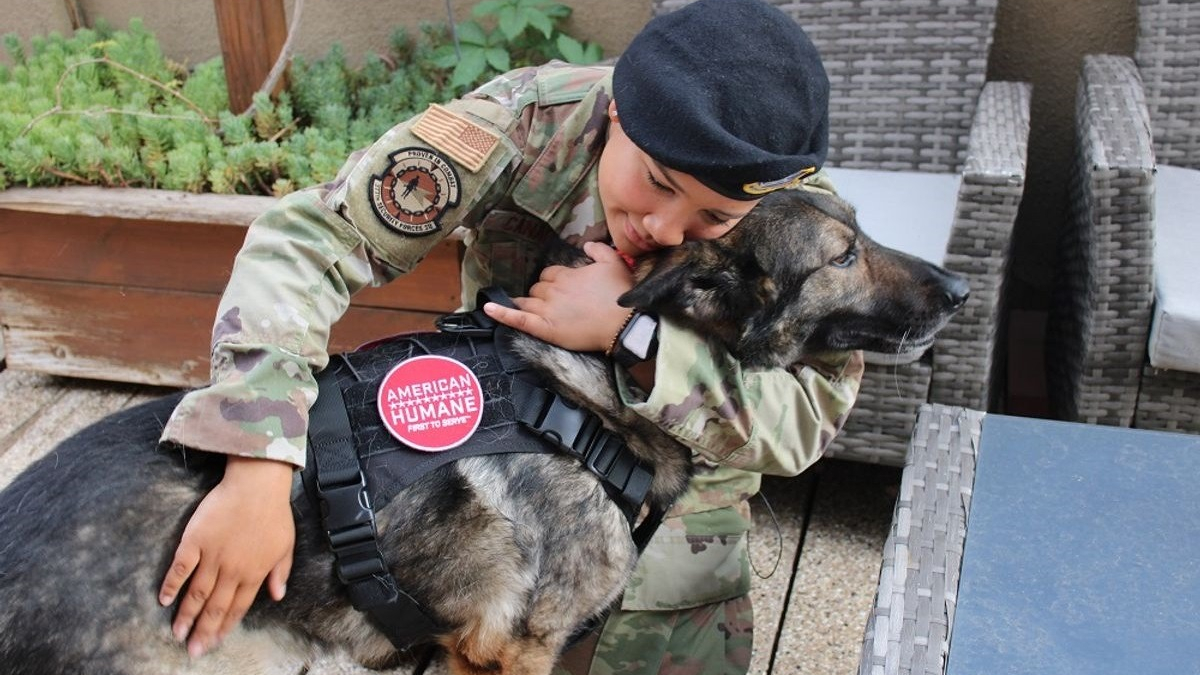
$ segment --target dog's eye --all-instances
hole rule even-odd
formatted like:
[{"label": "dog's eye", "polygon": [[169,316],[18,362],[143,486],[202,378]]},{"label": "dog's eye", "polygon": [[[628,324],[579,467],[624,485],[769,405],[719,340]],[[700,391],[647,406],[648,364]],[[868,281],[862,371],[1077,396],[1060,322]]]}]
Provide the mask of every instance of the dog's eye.
[{"label": "dog's eye", "polygon": [[843,268],[847,267],[854,263],[857,258],[856,251],[850,250],[837,257],[830,261],[830,264],[836,267]]}]

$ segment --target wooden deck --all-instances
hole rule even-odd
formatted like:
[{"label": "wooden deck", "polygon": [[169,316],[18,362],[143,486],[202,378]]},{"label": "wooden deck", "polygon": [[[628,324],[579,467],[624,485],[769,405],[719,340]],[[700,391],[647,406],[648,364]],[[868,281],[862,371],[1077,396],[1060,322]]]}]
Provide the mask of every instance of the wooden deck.
[{"label": "wooden deck", "polygon": [[[874,597],[882,547],[889,528],[900,470],[826,460],[796,479],[767,479],[763,491],[775,514],[774,520],[759,498],[754,501],[756,527],[751,540],[752,560],[757,572],[753,589],[756,618],[755,652],[751,672],[828,674],[856,672],[865,620]],[[160,388],[65,378],[7,369],[0,363],[0,486],[5,485],[32,461],[50,451],[60,440],[107,414],[171,391]],[[369,672],[338,660],[315,663],[310,675],[364,675]]]}]

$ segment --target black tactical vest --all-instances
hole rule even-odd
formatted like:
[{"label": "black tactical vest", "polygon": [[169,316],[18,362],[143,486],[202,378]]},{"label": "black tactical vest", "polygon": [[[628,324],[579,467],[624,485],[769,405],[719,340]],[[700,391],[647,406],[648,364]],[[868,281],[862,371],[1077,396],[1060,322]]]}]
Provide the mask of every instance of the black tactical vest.
[{"label": "black tactical vest", "polygon": [[[418,603],[397,587],[378,548],[374,513],[400,492],[437,467],[466,457],[511,452],[564,452],[580,460],[597,478],[628,519],[639,552],[648,542],[664,514],[651,512],[635,527],[653,477],[652,469],[640,463],[621,439],[602,427],[598,418],[552,392],[536,372],[514,357],[509,345],[515,334],[478,311],[441,317],[438,332],[401,335],[377,341],[355,352],[335,356],[317,378],[320,394],[310,413],[308,460],[302,478],[312,503],[318,507],[335,559],[336,571],[356,609],[366,612],[398,649],[407,649],[439,632],[436,623]],[[434,453],[413,449],[387,431],[376,399],[384,379],[396,365],[419,355],[445,356],[466,366],[478,379],[483,395],[482,415],[474,435],[457,447]],[[502,292],[485,288],[477,306],[489,300],[512,304]],[[298,504],[298,513],[314,511]],[[503,443],[491,442],[502,433]]]}]

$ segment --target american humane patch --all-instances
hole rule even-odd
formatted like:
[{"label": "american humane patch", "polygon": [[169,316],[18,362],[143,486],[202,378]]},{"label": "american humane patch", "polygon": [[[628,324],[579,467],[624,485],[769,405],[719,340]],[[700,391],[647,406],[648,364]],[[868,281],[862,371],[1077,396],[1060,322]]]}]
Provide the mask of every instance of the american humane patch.
[{"label": "american humane patch", "polygon": [[404,360],[390,371],[381,384],[377,394],[378,410],[384,425],[394,437],[414,449],[435,452],[452,449],[467,441],[475,432],[482,418],[483,394],[479,380],[469,368],[457,360],[437,355],[421,355]]}]

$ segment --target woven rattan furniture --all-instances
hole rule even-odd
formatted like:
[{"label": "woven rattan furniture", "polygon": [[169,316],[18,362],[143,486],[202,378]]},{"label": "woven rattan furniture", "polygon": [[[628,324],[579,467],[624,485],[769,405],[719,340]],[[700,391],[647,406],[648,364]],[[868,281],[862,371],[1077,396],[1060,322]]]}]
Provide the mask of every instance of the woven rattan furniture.
[{"label": "woven rattan furniture", "polygon": [[1154,367],[1146,354],[1155,304],[1155,204],[1159,187],[1169,166],[1200,170],[1200,4],[1193,2],[1140,0],[1137,62],[1121,56],[1099,55],[1085,57],[1077,103],[1077,156],[1072,180],[1071,217],[1060,249],[1063,259],[1047,335],[1047,370],[1052,411],[1063,419],[1120,426],[1200,432],[1200,372]]},{"label": "woven rattan furniture", "polygon": [[916,422],[893,517],[892,529],[885,544],[876,599],[866,627],[859,671],[860,675],[943,673],[953,621],[980,435],[984,413],[969,409],[939,405],[923,405]]},{"label": "woven rattan furniture", "polygon": [[[829,168],[958,176],[957,199],[946,208],[949,240],[939,264],[969,276],[972,297],[923,358],[904,363],[869,362],[857,404],[842,433],[830,448],[829,456],[902,466],[918,406],[929,401],[987,409],[992,391],[992,373],[999,299],[1016,211],[1023,191],[1031,88],[1021,83],[984,82],[997,2],[989,0],[887,2],[875,0],[769,0],[796,19],[819,48],[832,84]],[[659,14],[687,4],[687,0],[654,0],[654,11]],[[736,48],[753,49],[753,36],[747,36],[747,44]],[[870,223],[863,223],[869,234],[879,236]],[[832,174],[835,184],[842,185],[840,176]]]},{"label": "woven rattan furniture", "polygon": [[1152,213],[1154,156],[1150,141],[1147,112],[1136,67],[1129,58],[1116,56],[1089,56],[1084,59],[1077,97],[1076,122],[1077,151],[1071,177],[1071,216],[1059,248],[1063,259],[1055,278],[1047,347],[1047,370],[1052,411],[1057,418],[1128,427],[1132,425],[1153,300],[1152,283],[1153,228]]},{"label": "woven rattan furniture", "polygon": [[1194,499],[1194,477],[1200,468],[1200,436],[979,413],[958,407],[926,406],[917,421],[882,562],[876,598],[865,631],[859,671],[861,675],[935,674],[962,675],[1180,673],[1200,673],[1200,656],[1192,646],[1200,622],[1194,609],[1200,601],[1200,567],[1195,564],[1200,539],[1200,503]]}]

